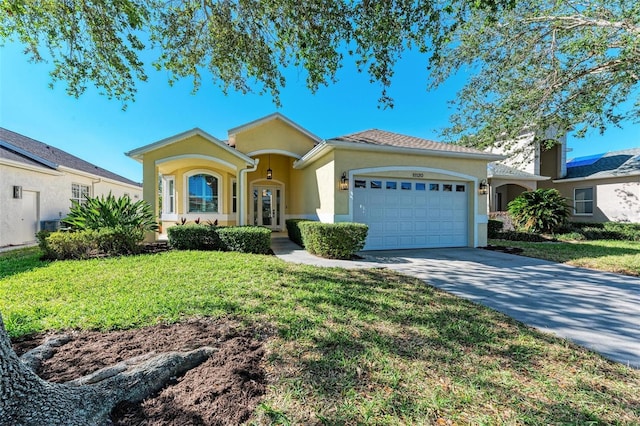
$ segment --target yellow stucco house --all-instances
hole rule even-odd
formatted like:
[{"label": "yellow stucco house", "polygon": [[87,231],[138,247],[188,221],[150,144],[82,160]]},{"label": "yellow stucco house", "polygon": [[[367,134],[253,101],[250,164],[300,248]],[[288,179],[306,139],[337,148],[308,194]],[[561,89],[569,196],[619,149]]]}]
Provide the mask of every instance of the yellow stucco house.
[{"label": "yellow stucco house", "polygon": [[[505,157],[455,145],[440,143],[379,130],[369,130],[340,137],[324,140],[279,113],[275,113],[229,130],[227,141],[222,141],[197,128],[130,151],[127,155],[143,163],[143,197],[155,208],[165,228],[183,220],[218,221],[219,225],[260,225],[284,231],[287,218],[308,218],[330,223],[351,221],[369,224],[369,233],[365,250],[408,248],[486,246],[487,201],[486,196],[487,163]],[[162,206],[159,212],[159,181],[162,181]]]}]

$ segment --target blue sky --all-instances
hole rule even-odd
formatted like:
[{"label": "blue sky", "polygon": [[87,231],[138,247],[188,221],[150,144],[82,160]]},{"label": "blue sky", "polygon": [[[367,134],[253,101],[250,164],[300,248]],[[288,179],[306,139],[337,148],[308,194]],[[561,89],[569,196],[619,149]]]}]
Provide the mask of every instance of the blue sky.
[{"label": "blue sky", "polygon": [[[390,94],[396,106],[392,109],[378,109],[379,85],[369,83],[368,75],[358,73],[349,62],[338,74],[339,82],[311,94],[305,85],[305,73],[300,69],[287,70],[288,83],[281,95],[282,107],[277,109],[268,95],[231,93],[225,96],[205,74],[199,91],[193,95],[191,80],[185,80],[169,87],[166,73],[149,70],[149,82],[139,84],[136,101],[123,111],[120,101],[106,99],[95,90],[90,90],[78,99],[68,96],[63,82],[58,82],[53,89],[48,88],[50,65],[30,63],[19,45],[8,44],[0,49],[0,126],[57,147],[102,167],[137,181],[142,180],[142,165],[125,156],[124,152],[197,127],[225,141],[229,129],[278,111],[323,139],[372,128],[376,128],[439,141],[439,130],[447,125],[450,112],[447,101],[452,99],[465,80],[461,75],[435,91],[427,92],[426,58],[409,51],[396,67]],[[594,131],[584,139],[569,138],[569,146],[574,150],[567,156],[576,157],[632,147],[640,147],[640,124],[627,123],[624,129],[611,128],[603,137]]]}]

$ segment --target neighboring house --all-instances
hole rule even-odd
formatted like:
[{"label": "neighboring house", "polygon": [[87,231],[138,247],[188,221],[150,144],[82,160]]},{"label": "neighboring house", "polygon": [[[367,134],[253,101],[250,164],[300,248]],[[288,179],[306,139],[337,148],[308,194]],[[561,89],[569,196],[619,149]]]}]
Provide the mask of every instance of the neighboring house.
[{"label": "neighboring house", "polygon": [[[568,151],[565,137],[558,139],[556,144],[546,150],[538,144],[533,144],[533,133],[528,133],[515,145],[516,151],[519,146],[530,146],[530,150],[521,152],[504,160],[490,164],[488,173],[489,183],[489,208],[492,216],[496,216],[507,209],[507,204],[523,192],[543,188],[555,188],[570,201],[572,207],[570,220],[588,222],[620,221],[625,222],[640,222],[640,148],[631,149],[566,160]],[[545,137],[553,139],[553,135],[550,131]]]},{"label": "neighboring house", "polygon": [[139,199],[143,193],[140,184],[94,165],[59,149],[0,127],[0,230],[0,246],[17,245],[35,241],[35,233],[42,229],[54,229],[59,226],[59,220],[67,215],[72,204],[72,200],[82,202],[85,195],[96,196],[111,193],[116,196],[127,194],[133,199]]},{"label": "neighboring house", "polygon": [[487,177],[487,164],[505,157],[451,144],[445,144],[379,130],[371,130],[326,140],[322,139],[280,114],[276,113],[227,131],[228,141],[222,141],[197,128],[130,151],[127,155],[143,163],[144,198],[158,211],[159,180],[162,181],[162,221],[164,227],[172,226],[183,218],[187,220],[216,221],[221,225],[263,225],[275,230],[283,230],[287,218],[307,218],[329,223],[351,221],[369,224],[369,232],[365,249],[486,246],[487,201],[479,186]]}]

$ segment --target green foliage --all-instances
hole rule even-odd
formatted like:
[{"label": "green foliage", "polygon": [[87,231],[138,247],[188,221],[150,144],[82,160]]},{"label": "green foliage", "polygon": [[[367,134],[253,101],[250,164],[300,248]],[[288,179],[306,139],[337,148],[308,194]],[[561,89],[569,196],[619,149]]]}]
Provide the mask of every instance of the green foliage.
[{"label": "green foliage", "polygon": [[107,228],[96,230],[89,229],[75,232],[60,231],[54,232],[42,231],[36,234],[44,257],[51,260],[84,259],[96,257],[126,255],[139,253],[141,248],[138,237],[122,230]]},{"label": "green foliage", "polygon": [[[450,118],[451,126],[443,133],[451,140],[463,140],[465,144],[482,148],[497,145],[507,152],[523,148],[515,143],[523,129],[531,129],[537,140],[548,147],[555,142],[544,131],[555,126],[561,135],[574,127],[578,136],[583,136],[589,128],[602,132],[609,126],[640,118],[640,103],[631,101],[637,98],[640,53],[638,36],[640,29],[640,4],[633,1],[592,0],[587,2],[534,0],[527,2],[514,2],[515,8],[495,14],[481,9],[474,10],[456,28],[441,54],[435,58],[430,67],[433,87],[440,85],[463,69],[468,80],[455,99],[456,111]],[[497,142],[496,135],[503,135]]]},{"label": "green foliage", "polygon": [[525,192],[521,194],[508,204],[508,211],[517,227],[528,232],[538,233],[543,232],[551,233],[557,231],[566,225],[570,211],[566,199],[555,189],[537,189],[539,190]]},{"label": "green foliage", "polygon": [[187,225],[173,226],[167,229],[167,233],[169,244],[172,248],[179,250],[223,250],[224,246],[220,239],[217,227],[208,225],[186,224]]},{"label": "green foliage", "polygon": [[307,219],[303,219],[298,218],[294,219],[287,219],[285,222],[289,239],[300,246],[304,248],[301,231],[299,227],[299,223],[304,222],[311,221]]},{"label": "green foliage", "polygon": [[304,244],[305,249],[311,253],[323,257],[341,259],[350,259],[353,255],[364,247],[365,241],[368,231],[368,226],[360,223],[326,223],[307,221],[305,222],[298,222]]},{"label": "green foliage", "polygon": [[96,230],[106,228],[112,229],[136,235],[141,242],[145,232],[154,232],[159,228],[150,205],[144,200],[133,202],[128,195],[117,198],[110,193],[106,196],[94,197],[87,197],[84,204],[74,203],[69,214],[62,222],[75,230],[86,230],[91,229]]},{"label": "green foliage", "polygon": [[227,250],[245,253],[266,254],[270,251],[271,243],[271,230],[265,227],[253,226],[235,226],[231,227],[218,228],[217,232],[223,247]]},{"label": "green foliage", "polygon": [[551,240],[539,234],[535,233],[522,232],[514,231],[504,231],[502,232],[497,232],[493,238],[503,240],[515,241],[534,242],[547,242]]},{"label": "green foliage", "polygon": [[640,241],[640,224],[634,223],[608,222],[600,223],[572,222],[567,227],[563,234],[558,236],[559,239],[572,240],[607,240],[630,241]]},{"label": "green foliage", "polygon": [[497,238],[497,234],[503,230],[504,224],[503,222],[499,220],[489,219],[487,229],[488,227],[488,238]]}]

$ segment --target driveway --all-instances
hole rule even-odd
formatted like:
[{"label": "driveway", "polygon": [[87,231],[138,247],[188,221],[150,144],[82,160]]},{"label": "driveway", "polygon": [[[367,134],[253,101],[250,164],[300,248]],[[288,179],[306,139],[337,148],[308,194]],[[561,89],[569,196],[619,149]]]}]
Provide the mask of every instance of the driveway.
[{"label": "driveway", "polygon": [[355,262],[323,259],[310,255],[285,237],[272,240],[272,247],[277,256],[291,262],[350,268],[384,267],[419,278],[427,283],[456,295],[490,307],[526,324],[570,340],[599,353],[610,359],[640,369],[640,278],[589,270],[516,255],[471,248],[382,251],[362,252],[363,259]]}]

